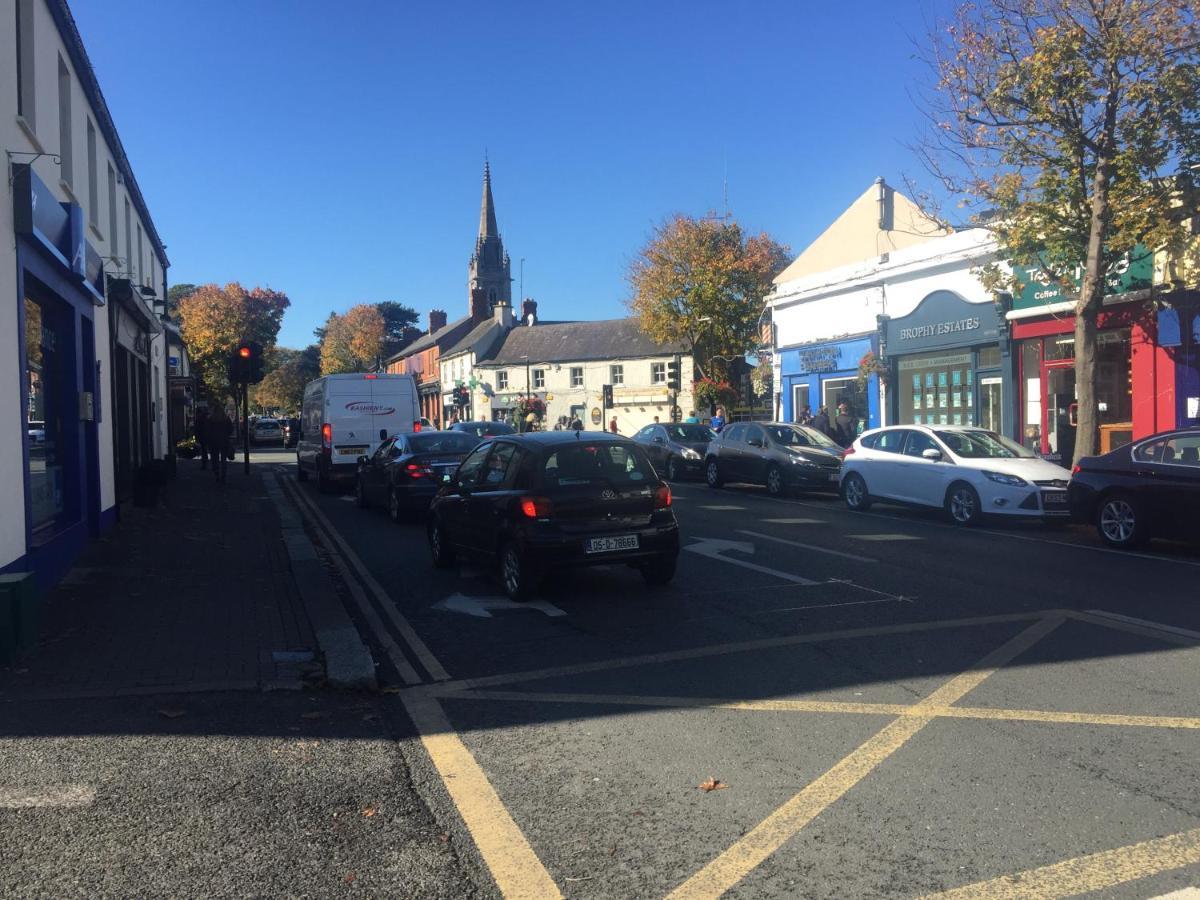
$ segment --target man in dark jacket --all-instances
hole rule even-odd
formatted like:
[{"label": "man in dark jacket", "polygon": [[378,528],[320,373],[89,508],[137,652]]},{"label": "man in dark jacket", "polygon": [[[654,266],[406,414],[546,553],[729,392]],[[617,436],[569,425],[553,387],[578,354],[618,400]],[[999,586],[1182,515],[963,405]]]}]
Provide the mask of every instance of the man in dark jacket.
[{"label": "man in dark jacket", "polygon": [[827,408],[821,405],[812,420],[812,427],[833,439],[834,435],[831,430],[831,423]]},{"label": "man in dark jacket", "polygon": [[849,447],[857,437],[856,421],[850,416],[848,404],[844,401],[838,404],[838,413],[833,424],[833,439],[843,447]]}]

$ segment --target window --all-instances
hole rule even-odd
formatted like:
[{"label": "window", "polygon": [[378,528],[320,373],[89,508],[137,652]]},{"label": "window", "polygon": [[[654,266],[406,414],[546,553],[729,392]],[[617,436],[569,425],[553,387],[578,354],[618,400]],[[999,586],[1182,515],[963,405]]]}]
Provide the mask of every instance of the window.
[{"label": "window", "polygon": [[1134,452],[1135,459],[1144,462],[1200,467],[1200,434],[1183,434],[1141,445]]},{"label": "window", "polygon": [[484,470],[483,485],[496,488],[502,486],[506,480],[508,469],[516,450],[516,445],[509,443],[499,443],[488,458]]},{"label": "window", "polygon": [[484,461],[491,448],[490,444],[481,444],[463,461],[457,472],[456,483],[461,486],[472,487],[479,481]]},{"label": "window", "polygon": [[666,384],[666,363],[662,362],[651,363],[651,382],[654,384]]},{"label": "window", "polygon": [[[837,406],[844,401],[850,403],[853,407],[852,396],[856,389],[856,378],[834,378],[823,380],[821,384],[822,392],[822,404],[828,409],[831,420],[837,413]],[[855,416],[865,412],[865,410],[856,410],[852,408],[851,415]]]},{"label": "window", "polygon": [[377,463],[381,462],[391,456],[391,452],[396,443],[397,438],[389,438],[378,447],[373,457],[373,461]]},{"label": "window", "polygon": [[533,387],[536,389],[543,389],[545,386],[545,369],[533,369]]},{"label": "window", "polygon": [[753,441],[757,446],[761,446],[765,444],[765,438],[763,430],[759,425],[749,425],[746,430],[745,441],[748,445]]},{"label": "window", "polygon": [[612,365],[610,368],[610,383],[616,385],[623,384],[624,380],[623,373],[623,365]]},{"label": "window", "polygon": [[935,432],[940,440],[957,456],[965,458],[1034,458],[1034,453],[1004,436],[986,430],[968,431],[939,431]]},{"label": "window", "polygon": [[904,445],[903,454],[910,457],[922,458],[925,450],[933,449],[942,452],[940,448],[931,436],[922,431],[908,431],[908,439]]},{"label": "window", "polygon": [[578,388],[583,386],[583,367],[572,367],[570,370],[570,386],[573,388]]},{"label": "window", "polygon": [[58,530],[67,511],[66,497],[69,487],[63,474],[70,472],[69,457],[70,446],[65,440],[74,410],[71,389],[73,374],[69,337],[61,301],[35,299],[27,296],[24,300],[26,368],[27,437],[29,458],[29,491],[34,544],[42,543]]},{"label": "window", "polygon": [[132,278],[132,263],[131,259],[132,253],[131,213],[129,200],[126,198],[124,204],[124,216],[125,248],[124,261],[125,277]]},{"label": "window", "polygon": [[906,437],[909,432],[907,429],[893,429],[877,432],[862,440],[863,444],[869,448],[880,452],[899,453]]},{"label": "window", "polygon": [[497,388],[503,390],[508,388],[508,373],[505,371],[500,371],[496,373]]},{"label": "window", "polygon": [[35,110],[34,19],[33,0],[17,0],[15,7],[16,61],[17,83],[17,114],[25,120],[31,129],[35,127]]},{"label": "window", "polygon": [[582,442],[557,449],[546,461],[543,475],[547,487],[591,484],[598,483],[617,488],[643,483],[652,483],[656,480],[652,469],[640,448],[635,451],[627,445],[606,443],[602,444],[593,444]]},{"label": "window", "polygon": [[71,88],[70,73],[63,59],[59,56],[58,63],[59,141],[59,153],[61,161],[60,177],[69,187],[73,185],[72,122],[71,101]]},{"label": "window", "polygon": [[136,228],[137,240],[137,280],[139,284],[143,282],[144,268],[142,228],[139,223]]},{"label": "window", "polygon": [[974,425],[974,393],[975,372],[972,363],[972,355],[969,351],[961,353],[910,357],[901,360],[899,367],[899,420],[901,424],[947,425]]},{"label": "window", "polygon": [[88,195],[89,201],[88,220],[91,225],[98,228],[99,224],[98,207],[99,192],[97,158],[97,141],[95,127],[89,119],[87,125],[87,154],[88,176]]},{"label": "window", "polygon": [[646,426],[633,435],[633,440],[645,442],[650,441],[656,426],[650,425],[651,426]]},{"label": "window", "polygon": [[746,426],[741,424],[735,424],[723,430],[721,436],[724,442],[728,443],[739,442],[743,441],[745,436]]},{"label": "window", "polygon": [[110,255],[117,255],[117,242],[118,238],[117,223],[116,180],[116,175],[112,165],[107,164],[107,192],[109,231],[107,236],[110,246]]}]

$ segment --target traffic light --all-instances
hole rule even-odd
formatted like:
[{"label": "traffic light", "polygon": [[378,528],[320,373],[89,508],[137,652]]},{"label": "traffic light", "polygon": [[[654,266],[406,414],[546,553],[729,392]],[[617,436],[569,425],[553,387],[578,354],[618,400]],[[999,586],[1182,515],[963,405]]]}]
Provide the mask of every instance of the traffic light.
[{"label": "traffic light", "polygon": [[255,341],[241,341],[230,353],[228,367],[230,382],[237,385],[256,384],[264,378],[264,363],[262,345]]},{"label": "traffic light", "polygon": [[602,386],[602,393],[603,401],[602,405],[606,408],[613,408],[613,386],[610,384],[606,384]]},{"label": "traffic light", "polygon": [[666,371],[668,388],[672,391],[678,392],[682,389],[681,372],[681,362],[679,356],[667,363]]},{"label": "traffic light", "polygon": [[465,407],[469,405],[470,401],[470,392],[468,387],[461,385],[454,388],[453,395],[454,404],[459,407]]}]

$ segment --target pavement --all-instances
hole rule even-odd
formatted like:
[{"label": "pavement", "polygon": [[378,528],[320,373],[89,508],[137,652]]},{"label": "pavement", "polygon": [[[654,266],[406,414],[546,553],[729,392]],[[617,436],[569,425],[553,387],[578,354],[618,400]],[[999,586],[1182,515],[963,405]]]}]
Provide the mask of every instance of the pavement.
[{"label": "pavement", "polygon": [[1136,555],[1109,551],[1084,528],[998,523],[963,531],[934,515],[881,506],[857,515],[828,495],[773,499],[754,487],[674,486],[684,548],[674,583],[650,590],[634,571],[615,566],[555,576],[533,604],[509,604],[491,573],[466,564],[445,572],[430,567],[423,529],[296,482],[286,453],[256,453],[253,495],[279,498],[275,535],[296,518],[378,667],[379,693],[252,691],[0,703],[0,824],[7,836],[0,877],[17,895],[180,894],[599,897],[1159,896],[1200,887],[1200,798],[1193,775],[1200,748],[1200,552],[1157,542]]}]

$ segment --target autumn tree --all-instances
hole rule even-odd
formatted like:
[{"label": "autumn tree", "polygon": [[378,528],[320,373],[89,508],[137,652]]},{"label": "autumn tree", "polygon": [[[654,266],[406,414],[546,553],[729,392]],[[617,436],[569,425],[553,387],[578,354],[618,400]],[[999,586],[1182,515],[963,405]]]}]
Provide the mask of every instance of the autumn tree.
[{"label": "autumn tree", "polygon": [[381,360],[386,344],[386,321],[377,306],[369,304],[358,304],[340,315],[334,313],[324,325],[324,336],[320,344],[320,370],[322,375],[373,370]]},{"label": "autumn tree", "polygon": [[[1097,346],[1098,321],[1109,267],[1138,246],[1181,253],[1188,239],[1187,217],[1195,210],[1196,166],[1200,159],[1200,37],[1194,0],[980,0],[963,5],[932,37],[929,58],[936,80],[925,100],[931,125],[918,149],[931,172],[970,208],[992,211],[988,223],[997,237],[1002,257],[1018,265],[1039,268],[1074,302],[1075,365],[1078,412],[1075,459],[1096,453],[1098,433]],[[1014,277],[995,265],[985,271],[985,280],[996,290],[1016,288]],[[1082,278],[1073,277],[1082,263]]]},{"label": "autumn tree", "polygon": [[300,410],[305,386],[320,375],[320,349],[315,343],[302,350],[276,347],[270,356],[268,370],[263,380],[253,390],[254,403],[262,407],[272,407],[290,411]]},{"label": "autumn tree", "polygon": [[660,343],[679,343],[688,348],[702,377],[720,380],[727,378],[730,361],[741,358],[759,343],[759,323],[773,279],[789,262],[790,250],[764,234],[746,235],[737,223],[713,217],[698,218],[676,215],[657,227],[628,270],[627,277],[632,293],[627,305],[646,334]]},{"label": "autumn tree", "polygon": [[215,284],[202,285],[181,299],[178,307],[182,336],[193,366],[211,396],[218,397],[229,396],[231,392],[227,370],[228,355],[240,340],[256,340],[268,351],[274,346],[284,313],[290,304],[286,295],[268,288],[256,287],[249,291],[234,281],[222,287]]}]

